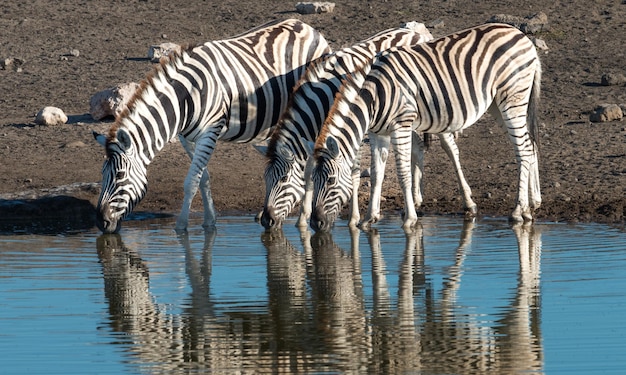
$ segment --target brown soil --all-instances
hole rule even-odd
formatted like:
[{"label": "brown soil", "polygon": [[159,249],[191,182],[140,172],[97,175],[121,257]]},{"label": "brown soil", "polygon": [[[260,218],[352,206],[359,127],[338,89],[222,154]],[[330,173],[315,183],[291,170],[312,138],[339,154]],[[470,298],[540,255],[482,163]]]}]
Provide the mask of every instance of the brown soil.
[{"label": "brown soil", "polygon": [[[103,151],[92,139],[91,130],[104,131],[112,124],[89,121],[89,99],[94,93],[121,83],[141,80],[152,67],[146,58],[149,45],[170,41],[175,43],[200,42],[228,37],[277,18],[299,18],[322,31],[335,50],[411,19],[440,27],[429,27],[435,37],[482,23],[497,13],[524,17],[541,11],[547,14],[551,29],[538,35],[550,49],[541,53],[543,65],[541,151],[540,167],[543,201],[536,218],[545,221],[588,221],[624,224],[626,211],[626,126],[623,122],[589,123],[589,112],[600,103],[626,103],[625,86],[600,86],[602,73],[625,73],[626,5],[623,1],[471,1],[411,1],[405,0],[341,1],[332,14],[300,15],[293,12],[296,2],[272,1],[157,1],[135,0],[116,2],[34,0],[26,2],[4,2],[0,16],[0,58],[24,58],[23,72],[0,69],[0,198],[16,197],[12,193],[35,190],[38,196],[59,185],[100,182]],[[507,216],[513,208],[516,191],[517,169],[512,148],[503,130],[487,117],[466,131],[458,141],[463,166],[482,216]],[[249,145],[220,143],[209,165],[216,205],[221,214],[240,213],[252,215],[262,209],[264,194],[263,172],[264,159]],[[179,144],[169,144],[149,168],[149,192],[137,210],[177,213],[181,206],[183,181],[189,161]],[[425,215],[461,213],[461,202],[451,165],[441,148],[436,145],[426,155]],[[57,106],[69,114],[70,123],[60,126],[35,126],[34,114],[45,106]],[[388,211],[401,209],[401,196],[391,163],[385,188],[383,208]],[[99,189],[90,186],[70,190],[69,194],[95,203]],[[364,185],[363,205],[369,195]],[[202,210],[199,197],[193,207]],[[71,49],[78,49],[79,56],[70,55]],[[4,218],[13,211],[4,209]]]}]

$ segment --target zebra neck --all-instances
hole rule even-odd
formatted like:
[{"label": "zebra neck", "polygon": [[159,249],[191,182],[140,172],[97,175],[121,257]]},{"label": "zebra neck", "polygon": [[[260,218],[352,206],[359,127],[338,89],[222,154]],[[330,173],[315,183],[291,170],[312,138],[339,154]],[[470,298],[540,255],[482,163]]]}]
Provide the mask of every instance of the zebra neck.
[{"label": "zebra neck", "polygon": [[126,124],[123,127],[129,134],[135,150],[135,153],[145,166],[149,165],[159,152],[164,148],[166,144],[176,136],[176,132],[165,132],[163,128],[153,126],[147,119],[143,118],[145,120],[137,123]]},{"label": "zebra neck", "polygon": [[215,116],[219,116],[223,108],[218,104],[223,100],[220,89],[212,84],[210,80],[204,81],[189,72],[194,70],[185,64],[192,58],[186,50],[180,56],[176,56],[156,68],[154,72],[143,81],[139,90],[129,104],[128,110],[123,113],[119,119],[120,127],[125,128],[130,134],[139,155],[145,164],[149,164],[159,151],[163,149],[167,143],[174,139],[180,134],[184,134],[192,129],[199,123],[205,123]]}]

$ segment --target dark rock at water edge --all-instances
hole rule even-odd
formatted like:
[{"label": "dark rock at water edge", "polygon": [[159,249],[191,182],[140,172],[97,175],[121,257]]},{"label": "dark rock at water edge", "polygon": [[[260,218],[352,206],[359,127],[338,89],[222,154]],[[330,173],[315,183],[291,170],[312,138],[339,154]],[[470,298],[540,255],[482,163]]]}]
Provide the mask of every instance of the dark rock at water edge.
[{"label": "dark rock at water edge", "polygon": [[58,196],[49,196],[33,199],[0,200],[0,234],[62,234],[75,233],[88,230],[94,227],[95,209],[90,201],[70,196],[62,195]]}]

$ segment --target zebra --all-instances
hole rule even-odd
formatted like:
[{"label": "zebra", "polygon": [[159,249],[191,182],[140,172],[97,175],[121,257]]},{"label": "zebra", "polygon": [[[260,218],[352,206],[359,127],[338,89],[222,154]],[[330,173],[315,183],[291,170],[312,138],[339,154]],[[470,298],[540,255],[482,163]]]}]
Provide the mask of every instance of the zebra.
[{"label": "zebra", "polygon": [[[316,138],[343,79],[350,73],[364,64],[379,51],[398,45],[410,45],[432,40],[432,36],[422,23],[410,22],[399,28],[385,30],[359,43],[318,59],[311,64],[295,88],[287,108],[273,132],[267,146],[256,145],[257,150],[268,157],[265,173],[266,193],[264,209],[261,216],[261,224],[267,228],[280,227],[284,219],[299,200],[305,197],[297,224],[301,227],[307,226],[310,213],[312,191],[309,178],[310,170],[308,144]],[[458,159],[458,149],[451,134],[441,135],[442,145],[457,167],[460,183],[468,210],[475,213],[476,205],[471,199],[471,191],[460,170]],[[358,202],[359,168],[357,164],[353,169],[353,190],[352,194],[350,226],[354,226],[359,220]],[[388,144],[381,141],[372,149],[375,154],[373,171],[384,169]],[[414,195],[421,204],[420,176],[423,165],[419,163],[415,175],[416,181]],[[380,200],[380,188],[376,187],[370,199],[370,204],[377,204]],[[419,155],[420,150],[415,150],[417,161],[423,164],[423,155]]]},{"label": "zebra", "polygon": [[351,182],[350,170],[365,133],[389,136],[396,155],[397,172],[404,195],[405,213],[403,228],[408,231],[418,221],[411,195],[410,160],[411,131],[416,130],[428,133],[451,133],[469,127],[488,111],[505,127],[515,150],[519,171],[517,204],[510,217],[514,222],[533,221],[533,212],[541,203],[538,168],[538,106],[540,90],[541,67],[536,49],[530,39],[517,29],[508,25],[493,23],[467,29],[427,43],[394,48],[384,51],[345,81],[314,145],[314,162],[312,178],[314,188],[311,227],[315,230],[330,230],[341,206],[347,199]]},{"label": "zebra", "polygon": [[207,165],[218,140],[241,143],[266,139],[287,104],[289,95],[310,61],[332,51],[322,35],[310,26],[298,20],[290,19],[283,21],[275,21],[230,39],[209,42],[196,46],[189,46],[163,59],[141,84],[125,110],[118,117],[106,135],[94,133],[96,140],[105,147],[107,156],[102,169],[102,190],[98,202],[96,223],[104,233],[117,232],[121,222],[143,198],[147,189],[147,167],[159,151],[177,135],[192,161],[184,183],[184,198],[181,211],[176,223],[176,231],[186,231],[192,199],[200,186],[204,209],[204,228],[215,227],[216,214],[211,194]]}]

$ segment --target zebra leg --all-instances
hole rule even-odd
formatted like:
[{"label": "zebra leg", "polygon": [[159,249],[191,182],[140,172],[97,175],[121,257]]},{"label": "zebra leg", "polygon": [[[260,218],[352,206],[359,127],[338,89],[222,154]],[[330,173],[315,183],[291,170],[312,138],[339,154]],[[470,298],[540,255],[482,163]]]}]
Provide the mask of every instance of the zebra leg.
[{"label": "zebra leg", "polygon": [[395,153],[396,168],[400,185],[404,195],[405,207],[403,229],[409,232],[417,223],[417,214],[415,208],[412,192],[412,169],[411,162],[412,132],[411,123],[406,124],[399,124],[394,132],[392,132],[391,143]]},{"label": "zebra leg", "polygon": [[366,215],[360,225],[361,229],[365,230],[369,230],[372,224],[376,223],[380,218],[380,205],[382,186],[389,150],[390,136],[383,136],[372,133],[369,133],[371,153],[371,170],[370,193],[370,198]]},{"label": "zebra leg", "polygon": [[352,166],[352,185],[351,208],[351,212],[349,222],[349,228],[357,228],[360,220],[359,203],[359,198],[358,200],[359,193],[361,170],[361,164],[362,148],[360,148]]},{"label": "zebra leg", "polygon": [[531,171],[530,180],[530,204],[532,209],[535,210],[539,208],[541,204],[541,198],[540,185],[538,163],[538,155],[537,146],[535,143],[534,162],[530,170]]},{"label": "zebra leg", "polygon": [[477,206],[472,199],[472,194],[471,189],[464,176],[460,162],[458,147],[454,139],[454,133],[441,133],[437,135],[440,139],[442,147],[453,164],[457,177],[459,186],[463,199],[463,206],[466,218],[474,218],[477,214]]},{"label": "zebra leg", "polygon": [[[514,147],[518,166],[518,186],[517,203],[510,217],[510,221],[517,222],[533,221],[532,214],[529,202],[529,189],[531,181],[535,173],[531,170],[536,167],[536,163],[535,146],[530,137],[526,123],[526,106],[519,105],[519,100],[500,100],[497,96],[488,110],[492,115],[500,124],[504,126],[508,134],[510,140]],[[499,108],[496,103],[501,103]]]},{"label": "zebra leg", "polygon": [[207,167],[208,161],[212,153],[215,142],[207,142],[206,146],[200,147],[200,151],[207,150],[204,152],[197,152],[198,148],[195,142],[189,141],[180,135],[179,138],[185,150],[192,160],[190,168],[184,182],[184,195],[182,208],[176,223],[176,231],[183,231],[187,229],[190,210],[193,199],[200,187],[204,210],[204,215],[203,228],[215,228],[216,214],[210,188],[210,179]]},{"label": "zebra leg", "polygon": [[313,183],[311,179],[311,175],[313,167],[313,157],[309,156],[306,162],[304,175],[305,181],[305,192],[303,200],[301,204],[300,213],[296,226],[300,228],[307,228],[311,214],[312,207],[313,189]]},{"label": "zebra leg", "polygon": [[423,198],[422,194],[423,188],[424,160],[424,156],[425,144],[417,132],[413,131],[412,138],[411,158],[412,162],[412,170],[413,180],[412,191],[416,209],[420,208],[423,202]]}]

